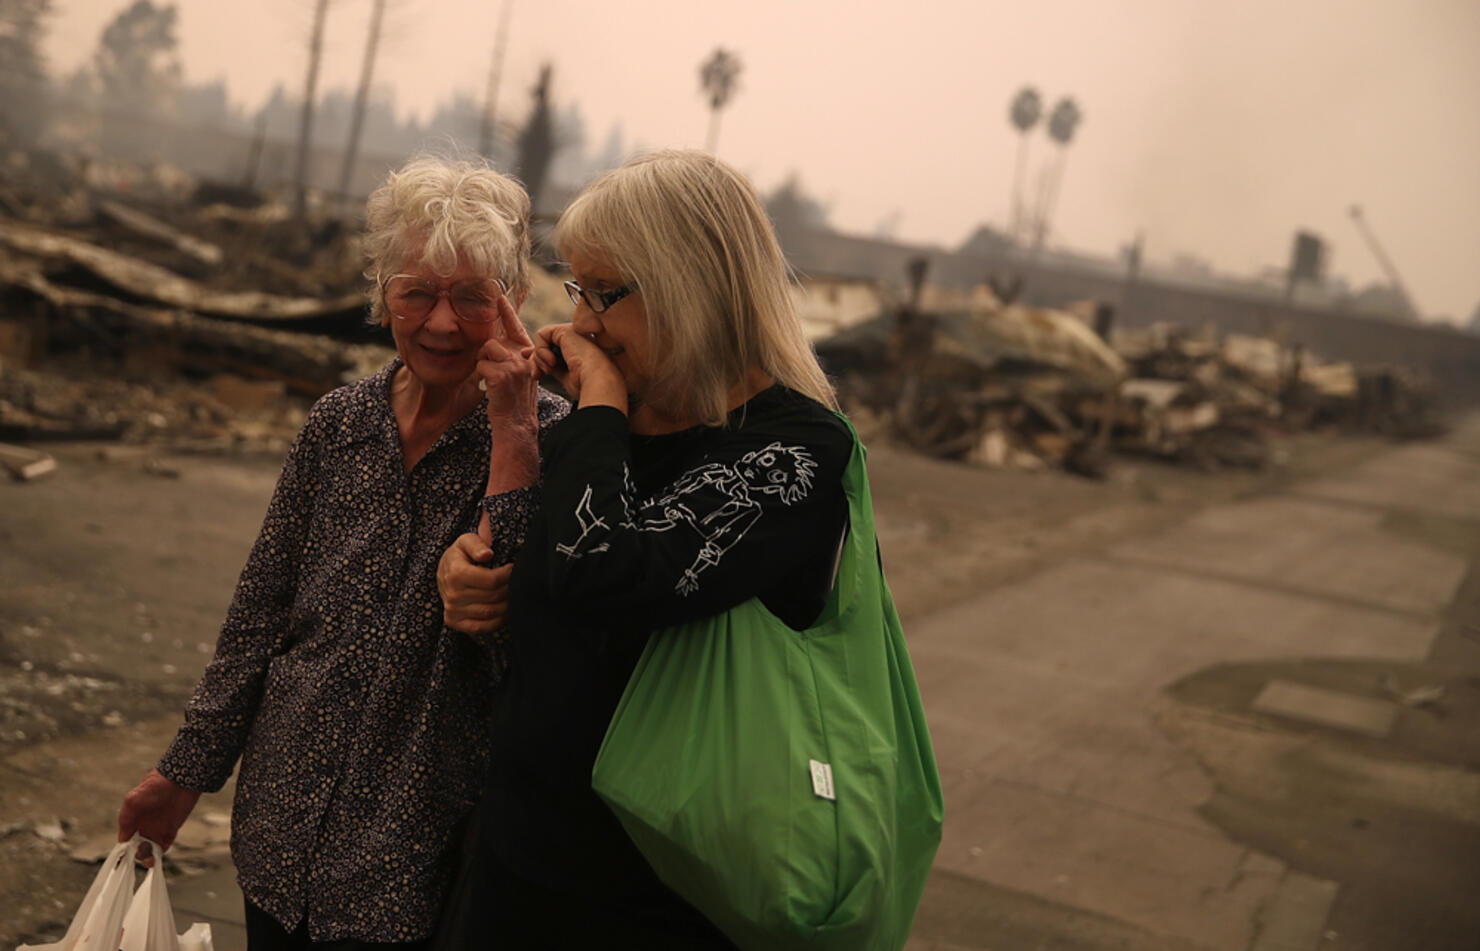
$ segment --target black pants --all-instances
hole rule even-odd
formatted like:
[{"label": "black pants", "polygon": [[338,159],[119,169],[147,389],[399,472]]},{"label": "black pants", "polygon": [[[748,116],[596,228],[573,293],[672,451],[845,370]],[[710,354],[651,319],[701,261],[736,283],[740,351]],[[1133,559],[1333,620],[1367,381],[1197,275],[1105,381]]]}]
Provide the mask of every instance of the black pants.
[{"label": "black pants", "polygon": [[587,896],[579,900],[557,894],[527,880],[485,853],[480,855],[474,869],[473,901],[467,903],[468,918],[455,940],[460,941],[459,951],[487,951],[496,947],[524,951],[738,951],[716,927],[676,897],[655,906],[636,902],[600,902]]},{"label": "black pants", "polygon": [[314,942],[309,938],[306,918],[293,932],[287,931],[276,919],[250,902],[245,900],[245,918],[248,951],[420,951],[426,946],[426,941],[406,943],[381,943],[352,940],[341,940],[325,942]]}]

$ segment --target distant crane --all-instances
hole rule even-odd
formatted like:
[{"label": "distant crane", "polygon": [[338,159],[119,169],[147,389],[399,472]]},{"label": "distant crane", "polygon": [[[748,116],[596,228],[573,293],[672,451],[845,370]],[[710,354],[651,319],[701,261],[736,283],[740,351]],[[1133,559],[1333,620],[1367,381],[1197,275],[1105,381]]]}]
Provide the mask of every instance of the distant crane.
[{"label": "distant crane", "polygon": [[1400,297],[1406,312],[1403,316],[1412,319],[1418,319],[1419,315],[1396,267],[1388,256],[1367,224],[1360,205],[1354,204],[1349,208],[1349,213],[1359,231],[1361,232],[1386,275],[1391,285]]}]

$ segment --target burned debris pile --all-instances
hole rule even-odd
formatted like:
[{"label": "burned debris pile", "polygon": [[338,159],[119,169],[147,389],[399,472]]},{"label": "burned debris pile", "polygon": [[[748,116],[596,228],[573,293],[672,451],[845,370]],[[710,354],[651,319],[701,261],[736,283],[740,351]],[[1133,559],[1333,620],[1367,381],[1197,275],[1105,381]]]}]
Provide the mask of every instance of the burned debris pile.
[{"label": "burned debris pile", "polygon": [[341,223],[292,221],[283,206],[241,188],[202,185],[166,169],[59,163],[0,175],[0,442],[95,439],[168,444],[175,448],[283,451],[312,399],[383,364],[392,351],[369,326],[357,238]]},{"label": "burned debris pile", "polygon": [[816,343],[825,367],[837,380],[846,411],[889,440],[926,454],[993,467],[1059,468],[1091,476],[1103,476],[1112,453],[1134,453],[1205,468],[1263,468],[1271,463],[1271,435],[1321,427],[1339,427],[1405,437],[1432,435],[1439,430],[1432,389],[1418,374],[1400,367],[1361,368],[1345,363],[1324,363],[1298,347],[1259,337],[1192,333],[1170,324],[1106,335],[1114,315],[1102,305],[1058,310],[992,302],[966,310],[928,313],[906,306],[855,325]]},{"label": "burned debris pile", "polygon": [[909,307],[853,326],[816,345],[825,368],[836,378],[845,409],[867,428],[883,429],[889,438],[926,454],[992,465],[1037,468],[1051,463],[1091,473],[1103,469],[1104,431],[1069,413],[1075,406],[1108,395],[1126,374],[1125,362],[1079,319],[1061,312],[1015,306],[947,313],[924,313]]},{"label": "burned debris pile", "polygon": [[[308,400],[288,393],[280,381],[252,380],[230,374],[216,374],[203,383],[172,375],[149,379],[147,375],[124,372],[116,376],[89,374],[72,377],[56,372],[37,372],[7,365],[0,369],[0,443],[19,443],[42,447],[48,442],[89,440],[138,445],[162,452],[282,454],[305,418]],[[17,479],[29,476],[13,470]]]},{"label": "burned debris pile", "polygon": [[[0,320],[24,327],[39,355],[83,351],[94,357],[115,357],[141,344],[157,351],[177,346],[186,360],[210,371],[213,360],[259,364],[261,374],[282,379],[297,390],[322,392],[322,353],[291,359],[294,349],[321,350],[304,331],[355,344],[369,339],[358,240],[340,221],[291,220],[285,206],[242,190],[204,187],[178,171],[79,162],[28,169],[29,175],[0,175],[0,195],[7,195],[0,218]],[[350,356],[328,373],[331,384],[357,364]]]},{"label": "burned debris pile", "polygon": [[[358,227],[340,217],[294,218],[286,205],[242,186],[199,181],[168,168],[37,157],[0,163],[0,442],[88,438],[226,448],[285,446],[311,399],[381,366],[391,353],[388,334],[369,326]],[[1132,452],[1207,467],[1263,467],[1271,461],[1269,434],[1329,425],[1413,438],[1437,431],[1432,389],[1416,374],[1403,368],[1324,363],[1299,348],[1262,338],[1197,334],[1172,326],[1110,333],[1114,315],[1105,307],[1058,310],[1003,303],[984,289],[958,310],[922,308],[925,263],[911,262],[912,301],[816,341],[818,352],[860,428],[924,454],[996,467],[1057,468],[1103,476],[1113,454]],[[520,313],[531,329],[570,314],[558,277],[534,268],[534,292]],[[41,363],[77,368],[75,376],[43,375]]]}]

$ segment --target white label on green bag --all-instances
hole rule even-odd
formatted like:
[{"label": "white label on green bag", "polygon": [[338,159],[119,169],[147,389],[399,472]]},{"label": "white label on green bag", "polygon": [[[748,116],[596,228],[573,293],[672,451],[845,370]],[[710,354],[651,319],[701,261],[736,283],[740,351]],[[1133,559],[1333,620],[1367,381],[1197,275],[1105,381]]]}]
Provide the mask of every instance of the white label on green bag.
[{"label": "white label on green bag", "polygon": [[832,801],[836,801],[831,765],[815,760],[809,760],[813,791],[816,796]]}]

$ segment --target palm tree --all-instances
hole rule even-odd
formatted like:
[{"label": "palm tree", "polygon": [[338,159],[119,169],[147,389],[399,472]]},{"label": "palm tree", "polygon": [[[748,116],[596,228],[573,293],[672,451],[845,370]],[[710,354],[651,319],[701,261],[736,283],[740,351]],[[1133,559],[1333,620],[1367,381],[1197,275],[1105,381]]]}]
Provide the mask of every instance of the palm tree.
[{"label": "palm tree", "polygon": [[1071,143],[1082,117],[1081,111],[1072,98],[1065,97],[1057,103],[1048,118],[1047,127],[1050,138],[1060,148],[1052,172],[1045,176],[1038,215],[1034,227],[1034,253],[1040,249],[1046,237],[1055,208],[1067,158],[1067,148]]},{"label": "palm tree", "polygon": [[1009,213],[1008,233],[1015,241],[1022,226],[1023,208],[1021,185],[1026,158],[1028,134],[1036,125],[1041,117],[1042,107],[1041,99],[1036,89],[1030,86],[1024,86],[1011,102],[1009,116],[1011,124],[1017,129],[1020,138],[1015,168]]},{"label": "palm tree", "polygon": [[741,64],[737,56],[721,47],[716,49],[709,59],[702,64],[700,69],[701,89],[708,97],[711,110],[711,119],[706,148],[711,152],[716,151],[720,111],[728,102],[737,88]]}]

